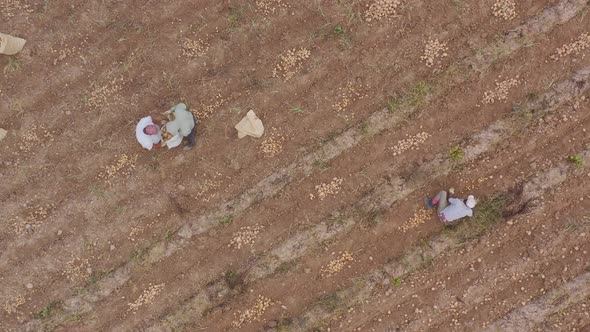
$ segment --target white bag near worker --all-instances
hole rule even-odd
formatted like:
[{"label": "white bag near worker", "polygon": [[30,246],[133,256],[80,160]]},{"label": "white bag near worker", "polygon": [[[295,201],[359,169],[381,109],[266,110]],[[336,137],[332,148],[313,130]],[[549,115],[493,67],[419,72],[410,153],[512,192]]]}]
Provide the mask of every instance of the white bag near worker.
[{"label": "white bag near worker", "polygon": [[6,34],[0,33],[0,54],[11,55],[16,54],[21,51],[25,44],[27,40],[20,38],[11,36]]},{"label": "white bag near worker", "polygon": [[241,138],[248,136],[259,138],[263,135],[264,131],[264,127],[261,120],[260,120],[251,109],[247,114],[235,127],[238,131],[238,137]]}]

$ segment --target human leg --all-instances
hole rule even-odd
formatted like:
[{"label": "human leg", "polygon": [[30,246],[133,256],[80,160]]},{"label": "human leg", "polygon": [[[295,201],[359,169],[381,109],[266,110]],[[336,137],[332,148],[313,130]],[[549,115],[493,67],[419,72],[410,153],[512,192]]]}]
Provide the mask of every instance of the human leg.
[{"label": "human leg", "polygon": [[448,203],[447,197],[447,193],[446,191],[442,191],[438,193],[433,200],[433,203],[438,205],[437,213],[439,214],[447,207]]}]

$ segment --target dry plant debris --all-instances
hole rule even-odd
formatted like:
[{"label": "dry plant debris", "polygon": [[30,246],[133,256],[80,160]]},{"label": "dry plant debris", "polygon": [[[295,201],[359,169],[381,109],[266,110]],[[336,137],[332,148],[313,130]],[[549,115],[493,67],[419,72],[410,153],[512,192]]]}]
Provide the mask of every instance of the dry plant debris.
[{"label": "dry plant debris", "polygon": [[278,77],[281,75],[286,81],[293,77],[302,67],[302,62],[309,58],[311,54],[311,52],[305,48],[298,49],[294,48],[287,51],[279,56],[279,62],[273,70],[273,77]]},{"label": "dry plant debris", "polygon": [[98,109],[105,106],[110,104],[113,100],[118,92],[122,90],[122,84],[123,78],[112,78],[102,85],[96,84],[92,84],[92,89],[90,92],[86,102],[87,106],[93,109]]},{"label": "dry plant debris", "polygon": [[402,224],[398,229],[402,232],[404,233],[411,229],[415,228],[424,223],[431,218],[431,212],[424,207],[420,207],[415,211],[414,216],[409,219]]},{"label": "dry plant debris", "polygon": [[209,45],[201,39],[197,39],[183,38],[180,43],[181,48],[183,56],[187,57],[192,58],[200,57],[206,54],[209,49]]},{"label": "dry plant debris", "polygon": [[258,225],[252,226],[247,226],[241,227],[239,231],[235,232],[231,241],[228,247],[234,247],[239,250],[244,245],[248,245],[252,246],[257,238],[259,233],[265,228],[257,224]]},{"label": "dry plant debris", "polygon": [[17,312],[19,306],[23,305],[26,301],[24,297],[23,296],[19,294],[20,295],[13,296],[4,302],[3,309],[7,314],[12,314]]},{"label": "dry plant debris", "polygon": [[156,285],[150,284],[148,288],[144,290],[144,291],[136,301],[132,303],[128,303],[129,309],[127,309],[135,314],[137,312],[138,308],[146,304],[151,304],[157,295],[161,292],[165,285],[164,283]]},{"label": "dry plant debris", "polygon": [[129,176],[136,165],[136,161],[139,155],[132,155],[122,154],[116,159],[114,165],[109,165],[105,167],[104,171],[99,173],[98,178],[103,179],[108,185],[112,185],[111,181],[117,174],[121,173],[126,176]]},{"label": "dry plant debris", "polygon": [[496,0],[492,7],[492,12],[495,17],[503,19],[507,21],[514,19],[517,15],[516,8],[516,4],[514,0]]},{"label": "dry plant debris", "polygon": [[346,120],[354,119],[354,115],[350,115],[346,113],[350,105],[362,95],[357,91],[357,88],[353,84],[353,82],[348,82],[345,86],[339,87],[337,93],[339,101],[332,105],[333,110],[337,112],[338,115]]},{"label": "dry plant debris", "polygon": [[27,4],[20,0],[0,0],[0,13],[7,18],[12,18],[18,13],[31,13],[34,11],[31,6]]},{"label": "dry plant debris", "polygon": [[[352,254],[347,251],[339,252],[339,257],[329,262],[327,266],[321,268],[321,275],[326,277],[330,277],[339,272],[345,267],[351,268],[350,263],[354,262],[354,258],[353,258]],[[333,255],[336,253],[332,253]]]},{"label": "dry plant debris", "polygon": [[30,151],[35,145],[39,145],[43,146],[43,142],[51,142],[54,140],[52,132],[48,131],[44,126],[34,124],[30,129],[24,132],[21,136],[19,144],[19,151],[25,153]]},{"label": "dry plant debris", "polygon": [[564,45],[556,50],[555,54],[550,57],[555,61],[556,61],[564,57],[571,55],[577,55],[590,47],[590,33],[583,33],[577,40],[571,43]]},{"label": "dry plant debris", "polygon": [[283,135],[278,132],[276,128],[272,128],[269,134],[266,135],[260,146],[260,150],[265,157],[269,158],[273,157],[277,155],[282,151],[285,138]]},{"label": "dry plant debris", "polygon": [[484,104],[490,104],[496,101],[503,101],[507,100],[507,97],[510,89],[520,84],[519,76],[516,76],[516,78],[508,79],[500,82],[496,79],[496,88],[493,90],[485,92],[482,102]]},{"label": "dry plant debris", "polygon": [[283,10],[288,8],[288,4],[280,0],[257,0],[256,3],[256,11],[264,15],[268,15],[273,14],[279,10]]},{"label": "dry plant debris", "polygon": [[92,272],[88,259],[73,257],[66,263],[65,271],[64,269],[63,274],[69,280],[73,282],[82,282],[86,280],[90,276]]},{"label": "dry plant debris", "polygon": [[204,120],[210,118],[217,109],[225,103],[225,98],[224,100],[222,96],[223,95],[219,94],[215,97],[215,99],[211,104],[207,105],[203,105],[198,109],[192,111],[197,119],[200,120]]},{"label": "dry plant debris", "polygon": [[245,323],[250,323],[254,321],[260,321],[260,318],[272,303],[272,300],[261,295],[259,295],[254,306],[242,312],[243,311],[238,310],[238,312],[234,314],[236,318],[232,323],[233,327],[237,328],[241,327]]},{"label": "dry plant debris", "polygon": [[396,145],[389,149],[393,150],[393,155],[396,156],[401,155],[404,151],[409,150],[418,150],[420,145],[424,143],[431,135],[426,132],[422,132],[412,136],[398,141]]},{"label": "dry plant debris", "polygon": [[332,196],[337,194],[340,192],[343,179],[341,178],[334,177],[330,183],[324,183],[314,186],[317,192],[316,194],[310,193],[309,195],[311,200],[315,199],[316,195],[321,200],[329,196]]},{"label": "dry plant debris", "polygon": [[437,59],[449,56],[447,55],[448,48],[446,44],[441,42],[437,39],[429,39],[424,48],[424,54],[420,58],[429,68],[434,66]]},{"label": "dry plant debris", "polygon": [[365,13],[365,18],[366,22],[376,21],[381,20],[385,18],[389,19],[397,15],[397,10],[401,4],[401,0],[376,0],[371,4],[367,4],[367,9]]}]

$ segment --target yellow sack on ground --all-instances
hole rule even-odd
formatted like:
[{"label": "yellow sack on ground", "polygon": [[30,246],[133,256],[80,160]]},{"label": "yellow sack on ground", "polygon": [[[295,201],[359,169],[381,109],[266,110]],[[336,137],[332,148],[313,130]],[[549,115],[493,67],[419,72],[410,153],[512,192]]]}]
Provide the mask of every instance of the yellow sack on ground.
[{"label": "yellow sack on ground", "polygon": [[235,127],[237,129],[239,138],[242,138],[246,136],[250,136],[254,137],[259,138],[263,135],[264,131],[264,127],[261,120],[260,120],[251,109],[247,114]]},{"label": "yellow sack on ground", "polygon": [[20,38],[11,36],[6,34],[0,33],[0,54],[11,55],[16,54],[21,51],[25,44],[27,40]]}]

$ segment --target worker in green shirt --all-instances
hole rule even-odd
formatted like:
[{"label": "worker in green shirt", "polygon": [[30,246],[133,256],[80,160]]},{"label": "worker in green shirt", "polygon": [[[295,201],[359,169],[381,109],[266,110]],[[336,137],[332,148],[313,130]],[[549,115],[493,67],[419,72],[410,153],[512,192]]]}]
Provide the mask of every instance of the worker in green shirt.
[{"label": "worker in green shirt", "polygon": [[174,136],[165,142],[169,149],[181,144],[183,137],[188,138],[188,144],[182,149],[186,151],[191,149],[195,145],[196,139],[196,127],[197,121],[192,112],[190,112],[184,103],[179,103],[163,114],[165,114],[169,120],[165,125],[165,130],[170,134]]}]

